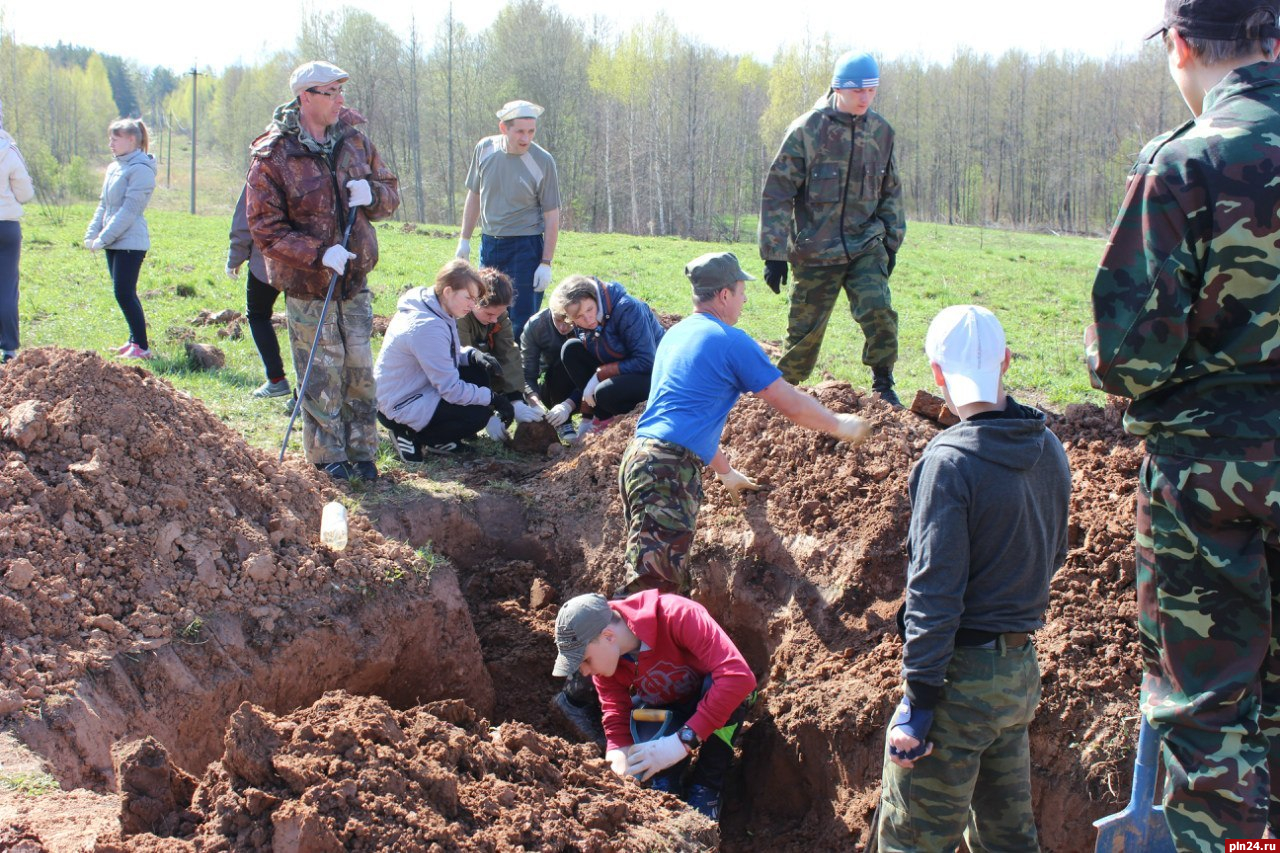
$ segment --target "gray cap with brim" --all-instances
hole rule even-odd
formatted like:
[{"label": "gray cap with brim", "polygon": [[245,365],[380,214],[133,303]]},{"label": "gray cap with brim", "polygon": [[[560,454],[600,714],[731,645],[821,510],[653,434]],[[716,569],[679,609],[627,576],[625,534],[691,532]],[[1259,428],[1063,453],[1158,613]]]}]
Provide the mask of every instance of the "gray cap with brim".
[{"label": "gray cap with brim", "polygon": [[707,253],[689,262],[685,268],[685,273],[695,289],[701,291],[731,287],[737,282],[755,280],[755,277],[745,272],[741,267],[736,255],[730,252]]},{"label": "gray cap with brim", "polygon": [[496,113],[500,121],[508,122],[523,118],[536,119],[544,112],[544,107],[525,100],[516,100],[505,103]]},{"label": "gray cap with brim", "polygon": [[349,80],[349,74],[332,63],[317,60],[305,63],[294,70],[290,79],[290,88],[295,96],[312,87],[327,85],[334,82]]},{"label": "gray cap with brim", "polygon": [[576,672],[582,663],[587,645],[595,639],[613,620],[613,612],[604,596],[597,594],[588,594],[575,597],[564,604],[557,615],[555,637],[558,653],[552,673],[554,677],[566,677]]}]

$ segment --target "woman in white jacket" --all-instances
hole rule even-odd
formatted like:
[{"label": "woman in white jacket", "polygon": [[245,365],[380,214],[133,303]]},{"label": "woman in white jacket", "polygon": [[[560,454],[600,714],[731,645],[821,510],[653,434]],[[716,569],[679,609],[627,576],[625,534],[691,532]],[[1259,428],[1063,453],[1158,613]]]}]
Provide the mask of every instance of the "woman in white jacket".
[{"label": "woman in white jacket", "polygon": [[424,452],[448,454],[467,449],[463,439],[475,436],[495,411],[506,424],[514,417],[513,405],[506,395],[489,390],[493,377],[501,375],[501,367],[495,356],[461,345],[456,320],[467,315],[486,294],[486,285],[479,272],[464,260],[454,259],[439,271],[433,288],[415,287],[401,296],[374,366],[379,421],[392,433],[393,444],[403,462],[422,462]]},{"label": "woman in white jacket", "polygon": [[104,250],[116,297],[130,330],[130,340],[115,351],[123,358],[149,359],[153,357],[148,345],[145,315],[137,293],[137,283],[142,263],[150,246],[148,227],[143,214],[155,187],[156,163],[148,153],[149,139],[145,125],[139,119],[120,119],[109,125],[109,147],[116,160],[107,169],[100,202],[85,234],[84,245],[92,251]]},{"label": "woman in white jacket", "polygon": [[3,128],[3,107],[0,103],[0,363],[6,362],[15,356],[19,346],[19,266],[22,237],[20,221],[24,213],[23,206],[34,198],[33,186],[24,160],[14,140]]}]

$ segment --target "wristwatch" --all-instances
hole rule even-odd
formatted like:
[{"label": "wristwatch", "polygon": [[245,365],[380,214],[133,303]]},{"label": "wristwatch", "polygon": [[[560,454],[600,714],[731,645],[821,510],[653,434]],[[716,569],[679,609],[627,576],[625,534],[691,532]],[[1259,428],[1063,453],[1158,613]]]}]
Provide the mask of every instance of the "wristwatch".
[{"label": "wristwatch", "polygon": [[696,733],[687,725],[681,728],[678,733],[678,738],[690,753],[697,749],[700,745],[700,740]]}]

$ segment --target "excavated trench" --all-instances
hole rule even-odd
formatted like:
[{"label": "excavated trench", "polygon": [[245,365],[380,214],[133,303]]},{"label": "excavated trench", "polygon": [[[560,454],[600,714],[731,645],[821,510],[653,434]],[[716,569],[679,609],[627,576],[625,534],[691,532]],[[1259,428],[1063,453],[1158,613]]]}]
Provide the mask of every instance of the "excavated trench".
[{"label": "excavated trench", "polygon": [[[192,780],[160,816],[178,837],[236,838],[240,849],[298,850],[353,846],[335,827],[356,816],[382,847],[466,846],[465,835],[378,836],[389,826],[495,832],[493,845],[552,843],[590,849],[696,849],[717,841],[675,801],[614,782],[592,748],[562,743],[574,735],[551,708],[554,615],[561,602],[578,593],[614,589],[621,578],[621,516],[614,477],[630,431],[627,419],[563,460],[534,464],[486,460],[445,472],[464,486],[447,497],[383,484],[353,519],[352,546],[341,556],[313,544],[325,484],[303,466],[280,466],[252,452],[202,407],[141,371],[124,371],[93,356],[25,351],[0,398],[0,439],[10,443],[0,475],[0,554],[10,561],[0,592],[0,627],[21,639],[0,650],[12,731],[67,790],[117,791],[120,744],[150,735],[177,770],[203,779],[189,808]],[[902,593],[908,470],[938,426],[832,383],[815,389],[824,404],[871,417],[877,432],[856,451],[790,426],[761,402],[744,400],[730,419],[724,440],[735,463],[767,486],[738,507],[709,482],[691,563],[699,579],[697,594],[742,650],[762,685],[726,795],[721,846],[729,850],[851,849],[875,812],[885,720],[898,696],[901,647],[893,617]],[[1050,419],[1069,452],[1074,478],[1070,555],[1055,580],[1047,625],[1037,636],[1045,693],[1032,731],[1033,793],[1044,850],[1092,850],[1088,821],[1115,811],[1127,799],[1139,671],[1133,600],[1132,489],[1140,451],[1119,429],[1119,410],[1080,405]],[[10,810],[0,797],[0,847],[33,834],[68,798]],[[386,783],[375,810],[361,799],[367,762]],[[404,542],[449,559],[425,573]],[[303,752],[260,755],[257,747],[290,741]],[[46,850],[76,849],[91,835],[54,844],[45,834]],[[101,850],[151,849],[119,838]],[[483,780],[484,791],[462,794],[465,780]],[[396,805],[417,797],[413,817]]]}]

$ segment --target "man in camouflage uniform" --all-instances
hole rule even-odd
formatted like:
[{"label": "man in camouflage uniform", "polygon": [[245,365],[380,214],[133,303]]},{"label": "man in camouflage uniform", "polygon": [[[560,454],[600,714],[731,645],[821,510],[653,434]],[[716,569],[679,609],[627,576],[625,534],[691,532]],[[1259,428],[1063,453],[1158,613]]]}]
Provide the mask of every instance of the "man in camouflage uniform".
[{"label": "man in camouflage uniform", "polygon": [[905,231],[900,185],[894,161],[894,131],[884,118],[870,109],[879,83],[878,63],[867,53],[850,52],[836,62],[831,92],[790,125],[765,182],[760,216],[759,249],[765,264],[765,281],[776,294],[787,281],[789,260],[793,277],[786,343],[778,364],[786,381],[797,384],[807,379],[813,370],[831,313],[841,290],[845,291],[853,317],[864,333],[863,363],[872,369],[872,390],[894,406],[899,405],[892,372],[898,354],[898,326],[888,284]]},{"label": "man in camouflage uniform", "polygon": [[[290,83],[295,99],[277,109],[271,126],[252,145],[253,160],[247,178],[246,206],[252,238],[266,261],[270,284],[285,292],[288,327],[296,375],[303,378],[332,276],[338,277],[325,318],[307,387],[301,390],[304,419],[303,442],[306,459],[336,479],[377,479],[376,399],[371,346],[372,305],[366,277],[378,261],[377,236],[370,221],[389,218],[399,206],[398,180],[384,165],[373,143],[357,127],[365,118],[344,106],[342,85],[349,75],[329,62],[308,62],[293,71]],[[341,245],[342,233],[354,215],[347,248]]]},{"label": "man in camouflage uniform", "polygon": [[1168,777],[1164,813],[1179,850],[1222,851],[1224,838],[1255,839],[1279,829],[1280,793],[1271,782],[1280,768],[1280,506],[1280,220],[1280,69],[1276,66],[1278,0],[1167,0],[1161,26],[1170,72],[1195,118],[1149,143],[1139,156],[1093,287],[1094,322],[1085,337],[1093,385],[1131,400],[1124,427],[1147,442],[1137,504],[1136,556],[1139,624],[1144,660],[1142,711],[1163,740]]},{"label": "man in camouflage uniform", "polygon": [[1071,483],[1066,454],[1041,413],[1006,396],[1002,380],[1011,358],[1000,323],[990,311],[970,304],[945,308],[929,325],[925,350],[949,408],[962,422],[934,436],[910,474],[911,519],[908,537],[908,575],[902,611],[904,694],[887,732],[878,833],[880,851],[956,851],[962,835],[970,851],[1032,851],[1040,849],[1032,809],[1028,728],[1040,697],[1040,674],[1031,634],[1044,625],[1051,576],[1065,560]]}]

